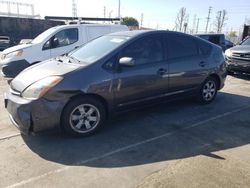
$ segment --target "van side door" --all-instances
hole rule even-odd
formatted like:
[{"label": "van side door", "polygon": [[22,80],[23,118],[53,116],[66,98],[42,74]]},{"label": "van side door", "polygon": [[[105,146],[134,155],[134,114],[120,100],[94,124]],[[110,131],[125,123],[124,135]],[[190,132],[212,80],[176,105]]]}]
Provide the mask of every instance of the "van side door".
[{"label": "van side door", "polygon": [[64,29],[55,34],[50,40],[51,58],[68,53],[73,50],[77,47],[80,46],[79,38],[79,33],[80,33],[78,28],[67,28],[69,29]]},{"label": "van side door", "polygon": [[87,28],[86,26],[87,36],[88,41],[90,41],[106,34],[110,33],[111,31],[111,30],[110,26],[88,26]]}]

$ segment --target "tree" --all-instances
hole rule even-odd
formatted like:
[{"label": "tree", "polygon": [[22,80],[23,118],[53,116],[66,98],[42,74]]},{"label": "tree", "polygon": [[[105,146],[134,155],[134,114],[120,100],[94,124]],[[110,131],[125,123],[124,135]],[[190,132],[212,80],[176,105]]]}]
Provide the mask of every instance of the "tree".
[{"label": "tree", "polygon": [[189,15],[187,13],[186,8],[182,7],[177,14],[175,22],[175,30],[180,31],[186,30],[188,19]]},{"label": "tree", "polygon": [[139,24],[138,20],[132,17],[125,17],[123,18],[122,19],[121,23],[122,25],[133,26],[139,26]]},{"label": "tree", "polygon": [[237,36],[236,31],[232,31],[227,34],[228,38],[238,37]]},{"label": "tree", "polygon": [[226,22],[228,18],[227,19],[227,14],[226,10],[221,10],[223,11],[218,11],[217,14],[214,25],[217,33],[221,33],[223,28],[226,24],[225,22]]}]

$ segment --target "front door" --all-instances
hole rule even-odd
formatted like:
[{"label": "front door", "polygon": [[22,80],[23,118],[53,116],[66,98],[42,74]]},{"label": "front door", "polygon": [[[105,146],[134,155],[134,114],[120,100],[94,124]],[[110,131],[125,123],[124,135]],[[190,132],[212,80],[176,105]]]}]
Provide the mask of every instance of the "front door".
[{"label": "front door", "polygon": [[162,41],[162,37],[161,33],[156,35],[149,35],[139,39],[133,42],[122,50],[119,56],[120,58],[125,57],[132,57],[135,61],[134,66],[130,67],[120,67],[120,71],[114,74],[114,79],[113,85],[114,89],[115,99],[117,107],[123,107],[155,98],[165,93],[167,93],[168,89],[168,65],[165,59],[164,48]]}]

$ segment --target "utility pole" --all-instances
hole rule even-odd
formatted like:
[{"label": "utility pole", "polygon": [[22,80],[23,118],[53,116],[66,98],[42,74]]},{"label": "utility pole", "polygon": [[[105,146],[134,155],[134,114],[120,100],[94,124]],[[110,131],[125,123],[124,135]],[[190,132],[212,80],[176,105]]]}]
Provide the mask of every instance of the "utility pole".
[{"label": "utility pole", "polygon": [[121,21],[121,16],[120,12],[121,8],[121,2],[122,1],[118,0],[118,17]]},{"label": "utility pole", "polygon": [[[104,18],[106,18],[106,6],[104,6]],[[105,23],[105,21],[102,22]]]},{"label": "utility pole", "polygon": [[106,18],[106,6],[104,6],[104,18]]},{"label": "utility pole", "polygon": [[188,22],[187,24],[185,21],[184,26],[184,33],[188,32],[187,31]]},{"label": "utility pole", "polygon": [[109,13],[109,18],[111,18],[111,15],[113,11],[112,9]]},{"label": "utility pole", "polygon": [[76,0],[72,0],[72,17],[77,17],[77,5],[75,1]]},{"label": "utility pole", "polygon": [[199,24],[200,18],[198,18],[196,30],[196,33],[198,33],[199,29]]},{"label": "utility pole", "polygon": [[195,14],[193,18],[192,32],[193,34],[195,31],[196,23],[196,19],[197,15]]},{"label": "utility pole", "polygon": [[207,33],[209,21],[210,21],[210,16],[212,9],[212,7],[210,5],[208,12],[208,17],[206,18],[207,20],[205,32]]},{"label": "utility pole", "polygon": [[141,19],[140,28],[142,28],[144,16],[143,12],[141,15]]}]

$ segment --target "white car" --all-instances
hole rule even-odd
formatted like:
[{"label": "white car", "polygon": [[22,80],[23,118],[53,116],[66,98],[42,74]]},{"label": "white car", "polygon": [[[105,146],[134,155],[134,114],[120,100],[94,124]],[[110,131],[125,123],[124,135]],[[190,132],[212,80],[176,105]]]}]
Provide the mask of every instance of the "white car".
[{"label": "white car", "polygon": [[9,78],[13,78],[23,70],[33,64],[52,58],[65,54],[94,39],[103,35],[110,33],[122,31],[128,31],[128,27],[123,25],[93,24],[75,24],[73,25],[67,25],[57,26],[49,29],[39,35],[33,40],[29,43],[15,46],[7,49],[2,52],[0,59],[1,73],[3,77]]}]

